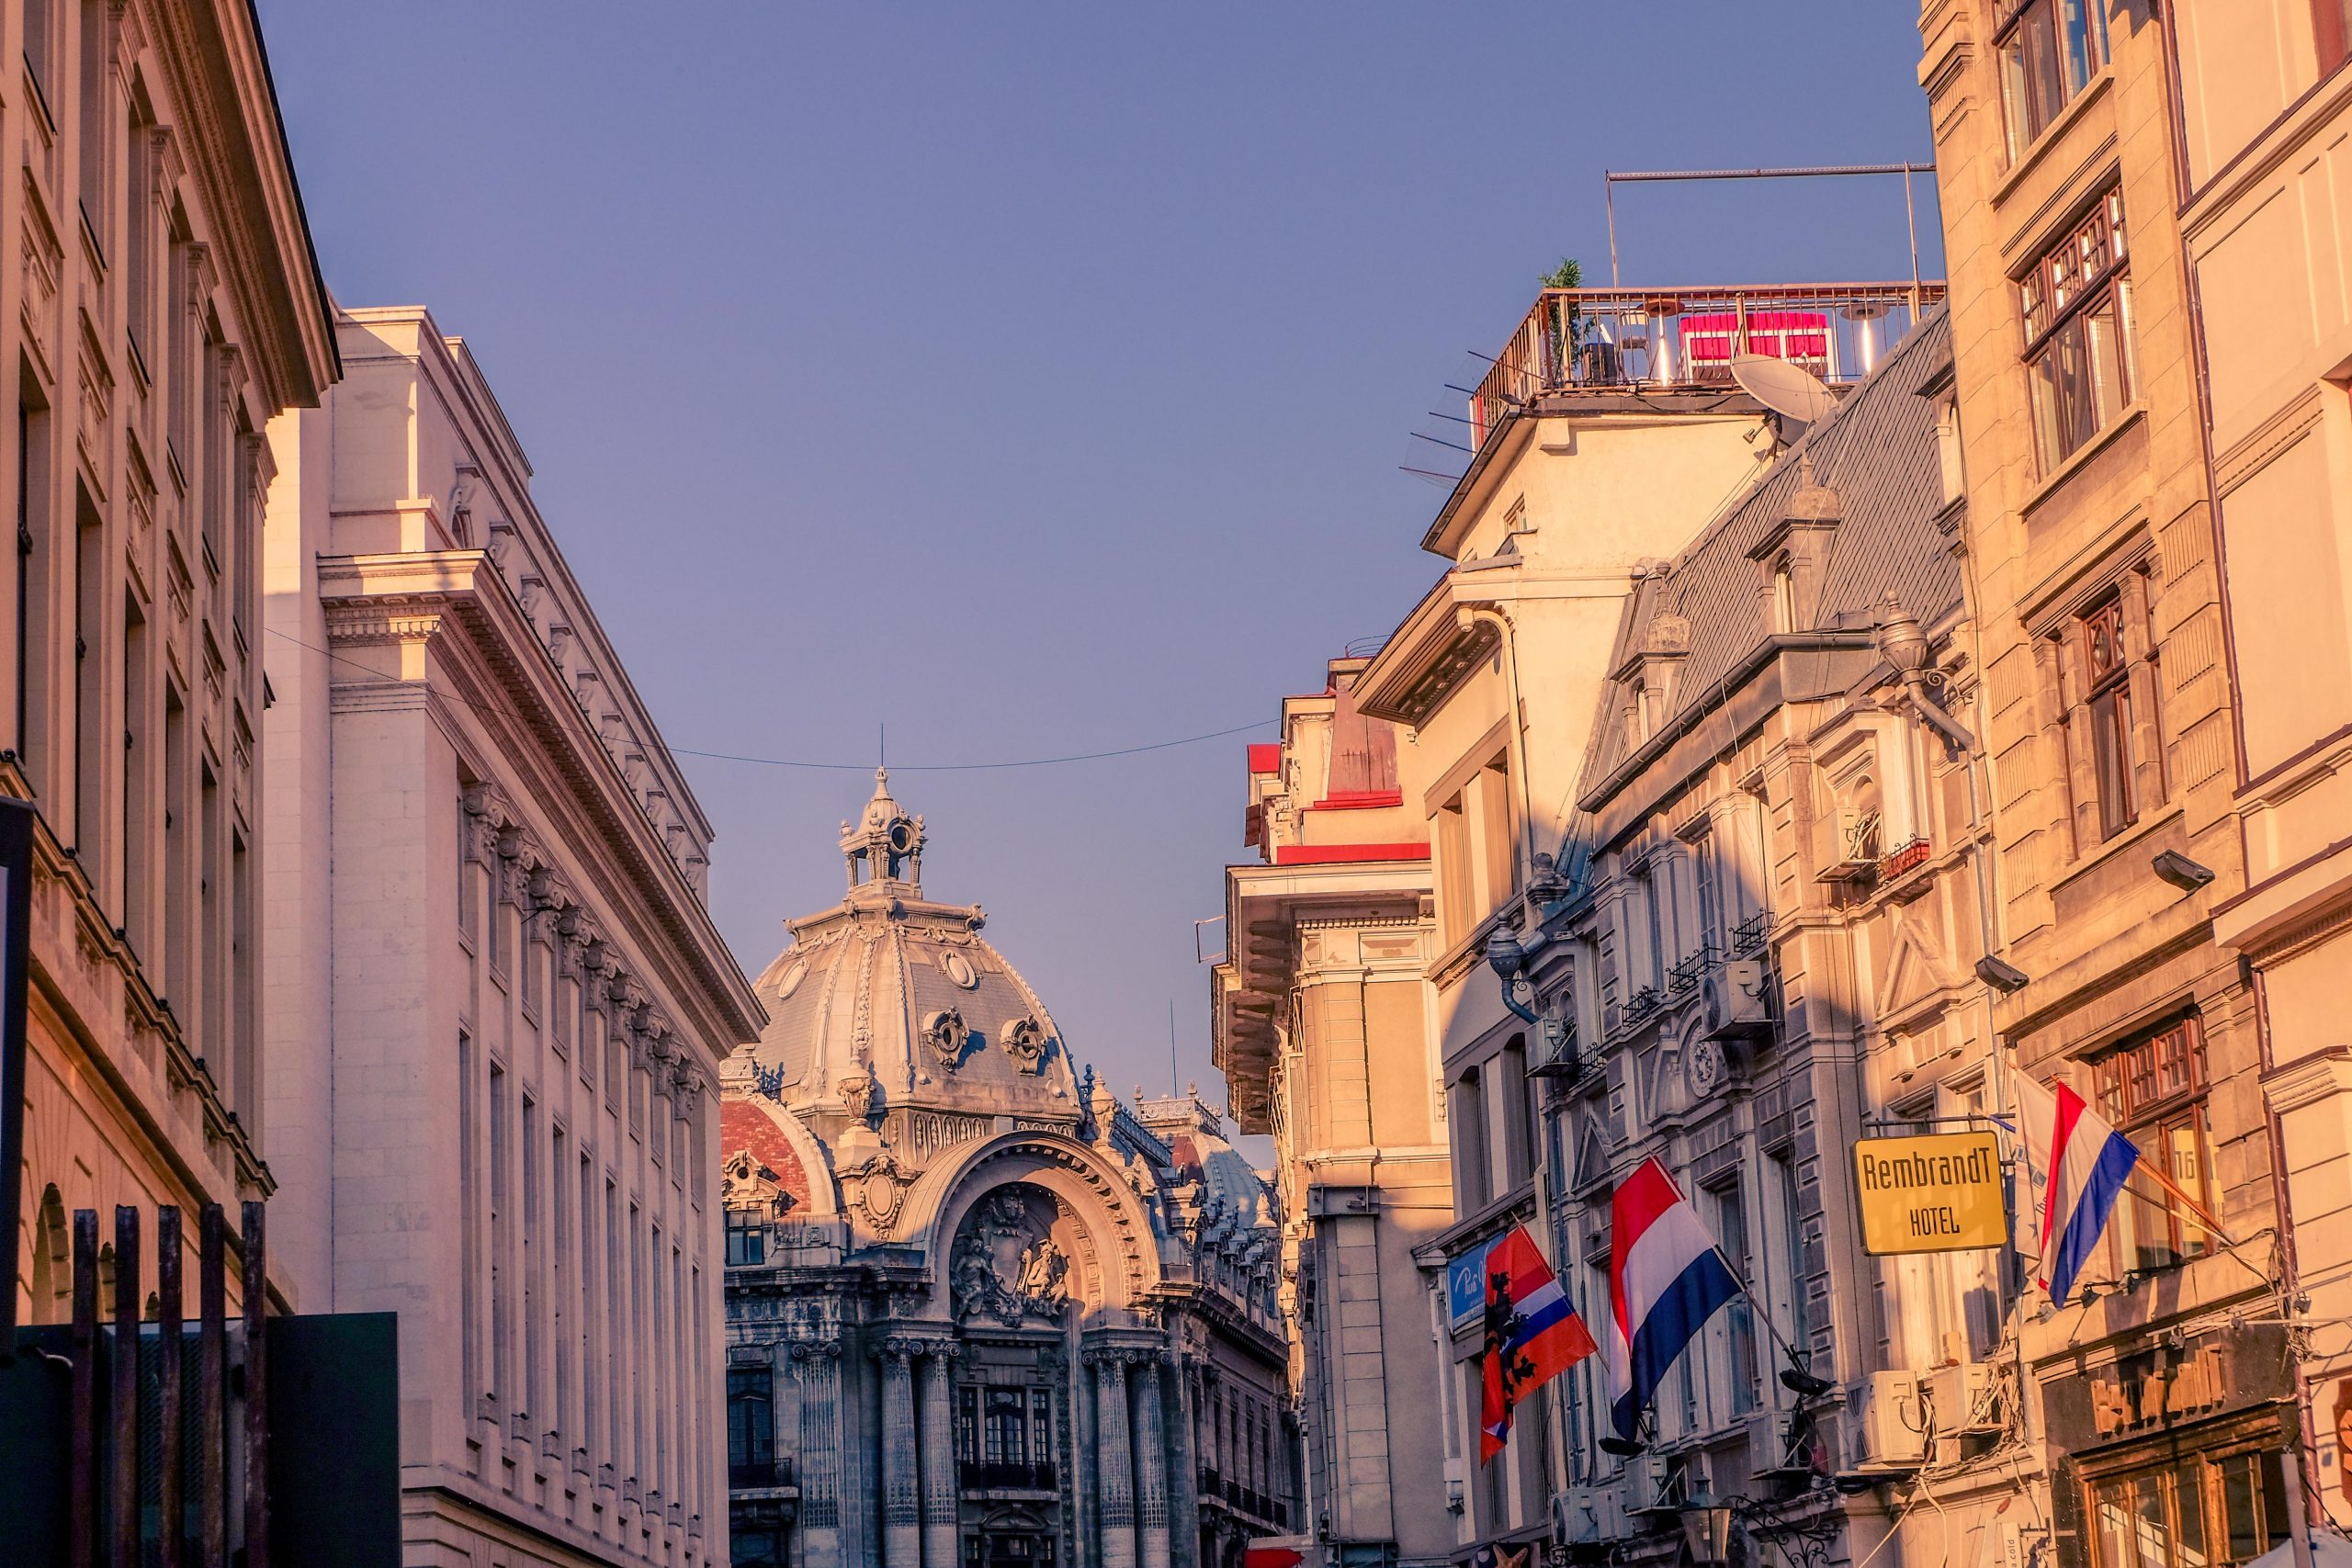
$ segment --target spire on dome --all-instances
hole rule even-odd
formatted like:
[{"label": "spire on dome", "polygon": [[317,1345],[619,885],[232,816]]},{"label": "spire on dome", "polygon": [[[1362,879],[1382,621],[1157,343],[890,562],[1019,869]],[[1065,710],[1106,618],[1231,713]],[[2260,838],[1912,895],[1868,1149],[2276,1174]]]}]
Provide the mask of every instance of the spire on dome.
[{"label": "spire on dome", "polygon": [[907,814],[888,792],[887,767],[876,767],[875,790],[857,823],[843,822],[840,844],[845,858],[849,886],[853,887],[886,882],[898,885],[913,897],[921,897],[920,863],[925,835],[922,818]]}]

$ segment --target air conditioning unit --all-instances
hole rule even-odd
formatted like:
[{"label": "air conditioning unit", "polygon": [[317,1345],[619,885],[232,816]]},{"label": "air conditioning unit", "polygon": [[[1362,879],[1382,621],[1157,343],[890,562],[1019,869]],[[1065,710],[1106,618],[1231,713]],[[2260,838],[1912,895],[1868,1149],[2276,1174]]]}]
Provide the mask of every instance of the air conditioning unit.
[{"label": "air conditioning unit", "polygon": [[1905,1471],[1917,1469],[1927,1459],[1928,1436],[1918,1375],[1906,1371],[1874,1371],[1858,1391],[1855,1428],[1860,1449],[1855,1468],[1865,1471]]},{"label": "air conditioning unit", "polygon": [[1760,959],[1732,960],[1707,973],[1702,983],[1703,1005],[1707,1034],[1713,1039],[1751,1038],[1769,1033],[1771,1026],[1769,972]]},{"label": "air conditioning unit", "polygon": [[1977,1435],[2002,1431],[2007,1425],[1999,1391],[1998,1369],[1993,1362],[1965,1361],[1929,1373],[1926,1381],[1928,1400],[1939,1435]]}]

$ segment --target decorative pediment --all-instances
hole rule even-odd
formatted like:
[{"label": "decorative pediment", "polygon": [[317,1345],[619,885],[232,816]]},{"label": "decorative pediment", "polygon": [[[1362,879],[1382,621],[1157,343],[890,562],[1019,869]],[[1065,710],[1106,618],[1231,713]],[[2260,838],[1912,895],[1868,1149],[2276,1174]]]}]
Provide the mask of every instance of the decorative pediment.
[{"label": "decorative pediment", "polygon": [[1881,982],[1876,1013],[1882,1024],[1897,1019],[1959,984],[1959,976],[1933,937],[1917,919],[1907,918],[1899,907],[1890,911],[1888,953]]}]

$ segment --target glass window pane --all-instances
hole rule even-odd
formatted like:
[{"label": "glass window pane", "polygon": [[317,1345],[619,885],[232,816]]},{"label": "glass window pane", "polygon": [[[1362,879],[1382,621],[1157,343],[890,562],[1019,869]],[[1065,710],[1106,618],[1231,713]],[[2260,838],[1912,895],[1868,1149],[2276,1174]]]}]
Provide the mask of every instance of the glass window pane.
[{"label": "glass window pane", "polygon": [[2052,121],[2066,97],[2060,74],[2061,63],[2051,0],[2043,0],[2030,8],[2020,25],[2026,80],[2026,130],[2029,139],[2038,136]]},{"label": "glass window pane", "polygon": [[2136,1568],[2137,1555],[2127,1486],[2120,1483],[2108,1483],[2093,1489],[2093,1503],[2098,1545],[2098,1568]]},{"label": "glass window pane", "polygon": [[2246,1562],[2265,1550],[2255,1471],[2255,1456],[2241,1453],[2220,1462],[2224,1517],[2228,1532],[2229,1561],[2239,1563]]},{"label": "glass window pane", "polygon": [[2205,1466],[2194,1460],[2180,1464],[2175,1472],[2174,1485],[2178,1523],[2176,1539],[2179,1568],[2206,1568],[2209,1561],[2205,1546],[2202,1486]]},{"label": "glass window pane", "polygon": [[2268,1550],[2288,1540],[2291,1528],[2282,1455],[2275,1450],[2264,1450],[2248,1458],[2260,1471],[2263,1500],[2263,1550]]},{"label": "glass window pane", "polygon": [[2135,1533],[2140,1568],[2170,1568],[2166,1549],[2169,1534],[2162,1475],[2145,1474],[2137,1477],[2134,1488]]}]

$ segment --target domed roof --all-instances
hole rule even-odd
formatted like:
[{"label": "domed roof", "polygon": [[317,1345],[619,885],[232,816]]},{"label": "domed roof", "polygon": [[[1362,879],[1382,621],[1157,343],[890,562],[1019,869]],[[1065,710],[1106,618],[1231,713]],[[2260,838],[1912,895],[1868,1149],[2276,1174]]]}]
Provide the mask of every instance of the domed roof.
[{"label": "domed roof", "polygon": [[824,911],[786,922],[794,939],[755,982],[771,1018],[757,1044],[729,1066],[793,1108],[842,1109],[854,1115],[903,1107],[1072,1121],[1081,1113],[1071,1062],[1049,1011],[1010,963],[978,934],[986,918],[979,907],[930,902],[922,895],[919,864],[926,840],[922,818],[907,815],[888,793],[886,772],[877,771],[875,793],[856,823],[844,823],[841,843],[850,881],[842,902]]}]

